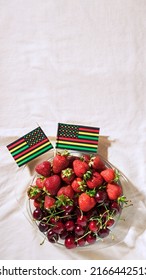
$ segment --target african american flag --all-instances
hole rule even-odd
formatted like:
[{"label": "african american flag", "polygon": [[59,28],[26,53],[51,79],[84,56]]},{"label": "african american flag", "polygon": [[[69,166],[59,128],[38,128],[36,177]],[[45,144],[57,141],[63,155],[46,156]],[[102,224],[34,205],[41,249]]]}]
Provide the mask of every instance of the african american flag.
[{"label": "african american flag", "polygon": [[62,123],[58,123],[58,127],[56,143],[56,148],[65,149],[77,150],[81,151],[92,152],[96,153],[98,148],[99,131],[100,129],[99,128],[86,126],[80,125],[66,124]]},{"label": "african american flag", "polygon": [[20,167],[30,161],[48,151],[53,148],[53,147],[49,140],[41,128],[42,127],[37,127],[37,128],[33,130],[27,134],[15,141],[8,145],[7,146],[7,147],[14,159],[18,166]]}]

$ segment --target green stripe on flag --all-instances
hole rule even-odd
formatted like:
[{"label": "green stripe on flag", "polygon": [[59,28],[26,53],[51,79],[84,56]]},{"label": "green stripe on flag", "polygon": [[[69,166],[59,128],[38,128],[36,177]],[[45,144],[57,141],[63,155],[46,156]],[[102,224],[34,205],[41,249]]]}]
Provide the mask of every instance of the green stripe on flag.
[{"label": "green stripe on flag", "polygon": [[68,149],[77,150],[85,151],[94,152],[96,153],[97,152],[97,148],[85,147],[81,147],[74,145],[69,145],[61,144],[57,143],[56,146],[58,148]]},{"label": "green stripe on flag", "polygon": [[30,147],[27,145],[26,145],[21,148],[11,153],[12,155],[13,156],[14,156],[27,149],[28,148]]},{"label": "green stripe on flag", "polygon": [[50,143],[48,146],[42,149],[37,152],[33,152],[35,153],[33,154],[32,155],[27,157],[23,160],[18,161],[17,163],[19,167],[33,159],[49,150],[53,147],[52,146]]},{"label": "green stripe on flag", "polygon": [[78,135],[78,138],[82,139],[93,140],[98,140],[98,137],[92,136],[88,136]]}]

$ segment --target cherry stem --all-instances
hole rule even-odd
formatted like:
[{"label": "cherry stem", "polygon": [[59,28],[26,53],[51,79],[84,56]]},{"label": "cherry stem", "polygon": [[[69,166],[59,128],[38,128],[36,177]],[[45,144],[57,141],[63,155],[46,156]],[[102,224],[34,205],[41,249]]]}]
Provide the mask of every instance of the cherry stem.
[{"label": "cherry stem", "polygon": [[91,233],[91,231],[87,231],[85,234],[75,240],[76,242],[81,239],[83,238],[90,233]]},{"label": "cherry stem", "polygon": [[40,244],[41,245],[43,245],[46,239],[46,235]]}]

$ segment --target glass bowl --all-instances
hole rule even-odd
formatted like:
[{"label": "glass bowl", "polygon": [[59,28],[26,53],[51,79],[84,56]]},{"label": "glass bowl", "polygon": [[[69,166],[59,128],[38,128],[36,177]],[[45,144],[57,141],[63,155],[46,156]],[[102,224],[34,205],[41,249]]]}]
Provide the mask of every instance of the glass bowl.
[{"label": "glass bowl", "polygon": [[[116,183],[121,186],[122,190],[122,197],[125,197],[125,202],[119,202],[116,200],[112,200],[106,199],[101,203],[97,203],[92,209],[87,212],[80,211],[77,203],[71,213],[66,213],[64,218],[64,213],[59,207],[55,215],[56,219],[55,224],[58,219],[65,225],[68,220],[72,220],[76,226],[77,222],[77,216],[86,216],[88,221],[87,220],[86,226],[83,226],[85,232],[77,236],[74,232],[74,230],[68,230],[68,237],[74,237],[76,245],[74,246],[70,245],[69,249],[70,248],[76,248],[81,250],[91,248],[96,245],[97,248],[100,249],[107,247],[112,246],[122,241],[125,237],[127,233],[130,226],[131,218],[133,214],[133,209],[132,202],[133,204],[132,191],[131,186],[129,181],[123,173],[117,168],[102,156],[98,154],[98,155],[104,164],[106,169],[107,168],[115,169],[119,176]],[[36,228],[37,232],[42,235],[42,243],[46,240],[51,242],[59,246],[63,246],[66,250],[65,242],[65,238],[67,230],[64,228],[64,238],[63,236],[63,232],[58,233],[51,238],[53,239],[48,239],[48,232],[54,228],[54,225],[50,219],[52,216],[52,212],[49,210],[46,211],[42,205],[40,210],[43,210],[43,215],[40,219],[35,219],[33,214],[35,209],[39,207],[34,206],[34,200],[29,198],[27,194],[29,188],[36,185],[36,180],[39,176],[34,170],[30,184],[28,184],[24,191],[24,196],[20,198],[25,200],[24,213],[26,217],[32,225]],[[97,155],[96,153],[91,155],[87,153],[73,151],[69,151],[70,155],[71,156],[79,158],[85,155],[92,157],[96,157]],[[89,228],[89,222],[97,221],[96,222],[98,230],[91,231]],[[55,150],[53,156],[52,154],[46,159],[52,163],[54,157],[58,151]],[[42,221],[46,224],[47,222],[48,226],[45,230],[41,228],[40,224]],[[108,220],[112,220],[115,222],[113,224]],[[80,240],[84,239],[83,244]],[[87,243],[87,235],[89,239]],[[105,186],[100,187],[105,189]],[[110,207],[114,204],[113,208]],[[76,193],[77,196],[80,195]],[[119,203],[117,207],[117,202]],[[94,237],[96,236],[96,241]]]}]

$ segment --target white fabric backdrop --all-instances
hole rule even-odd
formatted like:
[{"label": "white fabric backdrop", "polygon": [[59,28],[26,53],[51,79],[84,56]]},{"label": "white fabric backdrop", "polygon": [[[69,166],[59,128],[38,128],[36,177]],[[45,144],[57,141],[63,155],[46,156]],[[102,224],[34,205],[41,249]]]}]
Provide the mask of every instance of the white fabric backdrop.
[{"label": "white fabric backdrop", "polygon": [[[0,189],[0,259],[146,259],[146,174],[145,170],[146,156],[146,116],[145,111],[146,98],[145,94],[146,88],[146,57],[145,53],[146,47],[146,0],[140,0],[41,0],[0,0],[0,137],[1,143],[0,152],[1,156],[0,165],[1,180]],[[24,168],[19,170],[5,146],[35,128],[37,124],[41,125],[47,135],[53,140],[56,134],[57,122],[73,123],[100,127],[99,152],[105,156],[125,174],[131,182],[133,195],[136,199],[134,215],[124,240],[120,244],[101,250],[86,250],[81,252],[74,250],[64,250],[46,242],[40,246],[42,239],[35,231],[23,214],[16,201],[16,193],[18,189],[25,195],[25,187],[29,183],[32,172],[32,163]]]}]

